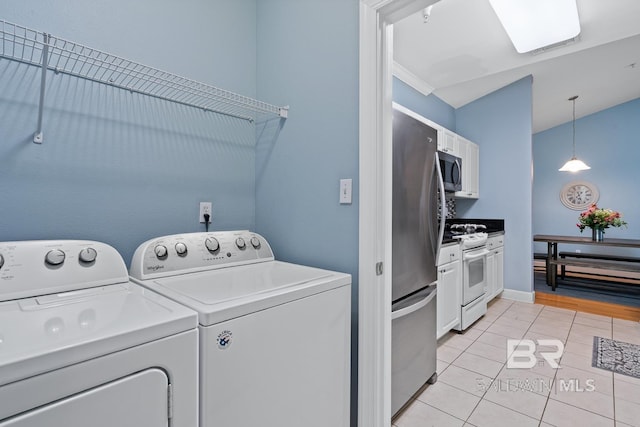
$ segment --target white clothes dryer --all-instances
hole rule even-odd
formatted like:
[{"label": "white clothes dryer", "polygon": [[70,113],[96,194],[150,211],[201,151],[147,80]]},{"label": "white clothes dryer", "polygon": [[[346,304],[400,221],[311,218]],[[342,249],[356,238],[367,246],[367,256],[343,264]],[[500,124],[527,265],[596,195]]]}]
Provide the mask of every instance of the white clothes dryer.
[{"label": "white clothes dryer", "polygon": [[114,247],[94,241],[57,240],[55,241],[0,242],[0,427],[196,427],[198,423],[198,391],[197,314],[185,307],[129,281],[125,263]]},{"label": "white clothes dryer", "polygon": [[257,426],[300,427],[345,427],[349,426],[350,390],[350,324],[351,314],[350,295],[351,275],[277,261],[267,241],[260,235],[246,231],[194,233],[161,237],[144,242],[134,254],[130,270],[131,278],[138,283],[196,310],[199,314],[200,348],[200,427],[253,427]]}]

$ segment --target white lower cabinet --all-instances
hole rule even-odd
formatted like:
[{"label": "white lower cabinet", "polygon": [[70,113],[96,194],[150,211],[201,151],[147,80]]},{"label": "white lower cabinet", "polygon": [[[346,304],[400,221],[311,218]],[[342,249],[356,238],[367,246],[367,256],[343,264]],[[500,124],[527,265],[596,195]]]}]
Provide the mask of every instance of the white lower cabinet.
[{"label": "white lower cabinet", "polygon": [[438,275],[437,300],[437,337],[438,339],[455,327],[459,325],[461,317],[462,268],[459,244],[442,247],[439,258]]},{"label": "white lower cabinet", "polygon": [[499,295],[504,289],[504,248],[503,244],[504,240],[504,235],[489,238],[487,242],[487,248],[490,252],[487,257],[487,268],[486,293],[485,293],[487,302],[490,301]]}]

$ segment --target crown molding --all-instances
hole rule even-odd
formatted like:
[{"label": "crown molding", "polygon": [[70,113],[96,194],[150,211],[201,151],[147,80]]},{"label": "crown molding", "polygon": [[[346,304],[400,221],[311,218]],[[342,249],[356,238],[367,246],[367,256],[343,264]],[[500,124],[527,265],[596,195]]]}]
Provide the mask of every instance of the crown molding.
[{"label": "crown molding", "polygon": [[394,61],[393,64],[393,75],[419,92],[426,96],[430,95],[435,89],[430,85],[420,78],[398,63]]}]

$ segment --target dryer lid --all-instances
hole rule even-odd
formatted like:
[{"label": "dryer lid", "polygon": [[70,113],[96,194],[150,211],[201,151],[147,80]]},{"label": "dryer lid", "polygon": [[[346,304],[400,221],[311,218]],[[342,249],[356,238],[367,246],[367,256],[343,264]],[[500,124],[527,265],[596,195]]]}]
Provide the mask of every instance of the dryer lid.
[{"label": "dryer lid", "polygon": [[15,300],[0,303],[0,387],[4,384],[156,340],[195,328],[197,324],[197,316],[195,312],[170,300],[132,283],[124,283]]},{"label": "dryer lid", "polygon": [[200,324],[205,326],[308,296],[351,283],[351,275],[305,266],[277,261],[261,263],[182,275],[147,281],[140,283],[198,311]]}]

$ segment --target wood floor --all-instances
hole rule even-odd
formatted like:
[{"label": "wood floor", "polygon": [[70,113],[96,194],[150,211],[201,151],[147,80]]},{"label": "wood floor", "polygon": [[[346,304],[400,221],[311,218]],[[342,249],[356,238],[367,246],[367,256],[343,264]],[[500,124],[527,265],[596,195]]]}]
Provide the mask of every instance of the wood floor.
[{"label": "wood floor", "polygon": [[640,308],[633,307],[578,298],[573,297],[549,294],[549,293],[536,292],[535,297],[535,303],[584,312],[617,318],[636,321],[640,321]]}]

